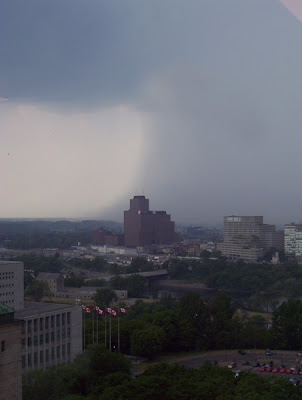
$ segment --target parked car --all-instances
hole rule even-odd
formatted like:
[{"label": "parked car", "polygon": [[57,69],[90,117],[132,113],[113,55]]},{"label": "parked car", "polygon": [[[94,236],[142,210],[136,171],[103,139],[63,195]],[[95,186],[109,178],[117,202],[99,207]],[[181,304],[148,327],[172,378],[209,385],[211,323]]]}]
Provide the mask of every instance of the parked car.
[{"label": "parked car", "polygon": [[213,365],[214,366],[218,364],[219,363],[215,360],[211,360],[210,362],[212,366]]},{"label": "parked car", "polygon": [[293,370],[292,374],[293,372],[294,375],[298,375],[300,373],[301,369],[297,367]]},{"label": "parked car", "polygon": [[284,367],[282,368],[281,368],[279,372],[282,373],[286,373],[286,368]]},{"label": "parked car", "polygon": [[266,371],[266,367],[264,366],[262,366],[259,370],[259,372],[265,372]]},{"label": "parked car", "polygon": [[252,367],[256,368],[254,367],[260,367],[260,366],[259,362],[255,362],[257,363],[252,364]]},{"label": "parked car", "polygon": [[298,354],[299,358],[300,357],[302,356],[302,351],[299,351]]},{"label": "parked car", "polygon": [[272,369],[273,374],[274,373],[278,373],[280,370],[280,368],[278,367],[276,367]]},{"label": "parked car", "polygon": [[241,371],[239,370],[237,371],[235,371],[235,378],[239,378],[240,374]]},{"label": "parked car", "polygon": [[268,372],[272,372],[272,367],[270,366],[268,367],[266,367],[265,371]]},{"label": "parked car", "polygon": [[292,374],[294,370],[294,368],[290,368],[286,370],[287,375],[288,374]]},{"label": "parked car", "polygon": [[232,369],[236,367],[237,365],[235,361],[231,361],[228,366],[228,368]]},{"label": "parked car", "polygon": [[270,349],[266,349],[266,353],[265,351],[266,356],[271,356],[272,354]]},{"label": "parked car", "polygon": [[242,365],[245,366],[250,364],[249,361],[247,361],[247,360],[243,362]]}]

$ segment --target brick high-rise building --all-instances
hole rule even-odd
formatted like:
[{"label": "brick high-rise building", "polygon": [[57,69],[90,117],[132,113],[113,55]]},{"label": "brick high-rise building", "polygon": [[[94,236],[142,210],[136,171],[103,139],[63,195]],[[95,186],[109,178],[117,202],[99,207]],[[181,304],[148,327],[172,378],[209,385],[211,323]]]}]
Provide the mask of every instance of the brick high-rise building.
[{"label": "brick high-rise building", "polygon": [[149,211],[149,200],[144,197],[146,196],[134,196],[134,198],[130,200],[130,209],[124,212],[124,227],[125,247],[133,247],[154,245],[171,244],[177,240],[177,237],[175,233],[175,223],[171,220],[171,216],[164,211]]}]

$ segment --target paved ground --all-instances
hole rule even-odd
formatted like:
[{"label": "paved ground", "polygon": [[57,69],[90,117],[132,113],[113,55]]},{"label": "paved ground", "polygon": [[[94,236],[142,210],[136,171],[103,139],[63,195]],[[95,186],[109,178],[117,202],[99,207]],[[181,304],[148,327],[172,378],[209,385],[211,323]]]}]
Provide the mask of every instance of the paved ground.
[{"label": "paved ground", "polygon": [[[184,357],[180,359],[176,359],[170,362],[178,362],[188,368],[198,368],[203,365],[205,361],[217,360],[219,366],[227,366],[232,361],[236,361],[237,365],[235,369],[238,370],[252,370],[253,372],[261,374],[258,368],[253,368],[252,364],[256,362],[263,363],[267,363],[272,360],[274,366],[278,366],[281,364],[285,364],[286,368],[292,368],[290,367],[300,366],[300,362],[302,361],[302,357],[298,357],[297,351],[279,351],[281,350],[272,351],[272,356],[267,357],[264,350],[246,350],[246,355],[240,355],[238,351],[232,350],[234,351],[221,351],[205,353],[197,356]],[[250,365],[246,366],[241,365],[245,361],[249,361]],[[283,375],[278,373],[278,377]],[[271,373],[263,373],[267,375]]]}]

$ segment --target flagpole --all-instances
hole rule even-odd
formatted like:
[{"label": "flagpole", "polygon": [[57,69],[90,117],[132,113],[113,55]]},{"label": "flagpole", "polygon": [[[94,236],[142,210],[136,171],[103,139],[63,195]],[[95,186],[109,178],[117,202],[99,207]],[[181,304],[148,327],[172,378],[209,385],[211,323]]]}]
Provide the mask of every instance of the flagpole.
[{"label": "flagpole", "polygon": [[83,347],[84,351],[84,355],[85,353],[85,318],[86,310],[84,310],[84,345]]},{"label": "flagpole", "polygon": [[110,314],[110,322],[109,320],[110,326],[110,330],[109,328],[110,332],[109,343],[109,348],[111,352],[111,312]]},{"label": "flagpole", "polygon": [[107,332],[106,317],[106,311],[105,313],[105,346],[107,349]]},{"label": "flagpole", "polygon": [[119,319],[119,315],[120,313],[118,308],[118,350],[120,350],[120,330]]},{"label": "flagpole", "polygon": [[92,311],[93,316],[92,323],[92,344],[94,344],[94,310],[95,312],[94,307]]},{"label": "flagpole", "polygon": [[97,336],[96,341],[98,345],[98,319],[99,321],[98,315],[99,313],[97,309]]}]

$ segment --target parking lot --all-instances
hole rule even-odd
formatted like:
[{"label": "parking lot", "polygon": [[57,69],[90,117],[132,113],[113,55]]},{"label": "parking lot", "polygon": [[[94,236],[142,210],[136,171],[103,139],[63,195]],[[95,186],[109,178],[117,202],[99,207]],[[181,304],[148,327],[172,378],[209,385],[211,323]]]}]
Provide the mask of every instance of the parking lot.
[{"label": "parking lot", "polygon": [[[223,367],[227,367],[232,361],[236,361],[236,367],[233,369],[244,371],[250,370],[258,374],[272,374],[272,372],[259,372],[260,367],[252,367],[253,363],[267,364],[272,361],[274,367],[277,367],[284,363],[286,369],[298,367],[301,367],[300,362],[302,362],[302,357],[298,357],[298,351],[291,351],[271,350],[271,356],[266,356],[265,350],[244,350],[246,354],[242,355],[238,353],[238,350],[229,350],[225,351],[210,352],[197,356],[193,356],[177,361],[188,368],[198,368],[203,365],[207,361],[217,361],[217,365]],[[281,376],[281,377],[288,374],[275,373],[275,375]],[[241,365],[248,360],[249,365]]]}]

